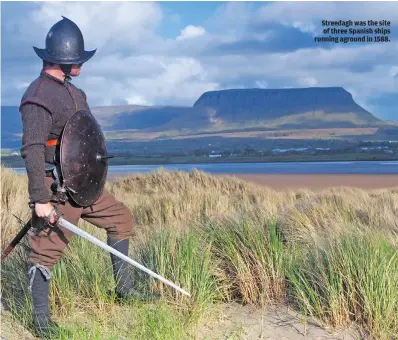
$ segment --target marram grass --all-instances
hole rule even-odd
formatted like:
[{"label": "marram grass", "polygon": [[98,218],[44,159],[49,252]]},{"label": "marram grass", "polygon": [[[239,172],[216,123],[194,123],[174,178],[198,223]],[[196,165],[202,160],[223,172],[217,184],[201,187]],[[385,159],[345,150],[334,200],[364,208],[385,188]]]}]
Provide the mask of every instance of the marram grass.
[{"label": "marram grass", "polygon": [[286,276],[290,298],[304,312],[333,326],[348,325],[352,322],[362,326],[365,331],[377,338],[394,338],[398,333],[398,251],[379,234],[369,234],[369,235],[357,237],[351,235],[330,241],[324,248],[313,248],[304,252],[300,250],[293,258]]},{"label": "marram grass", "polygon": [[[230,301],[261,306],[274,301],[283,302],[313,317],[326,326],[344,327],[354,324],[369,338],[394,339],[398,333],[398,261],[397,257],[398,237],[398,189],[367,191],[348,188],[336,188],[316,193],[305,190],[277,192],[228,177],[221,178],[196,171],[189,173],[162,170],[149,174],[135,175],[107,184],[107,188],[128,206],[133,214],[135,235],[131,241],[131,257],[186,289],[193,295],[188,298],[137,269],[132,269],[138,288],[160,294],[160,300],[152,303],[134,302],[120,305],[108,292],[114,289],[111,263],[109,254],[86,241],[75,236],[52,273],[51,290],[51,310],[57,322],[70,331],[75,339],[191,339],[200,335],[200,324],[212,318],[213,305]],[[29,338],[31,298],[28,289],[26,261],[28,251],[25,240],[2,265],[1,289],[3,305],[10,310],[2,312],[2,327],[10,331],[9,338]],[[30,213],[27,203],[27,182],[25,177],[2,168],[1,246],[2,250],[21,227],[13,214],[26,220]],[[82,221],[78,225],[104,241],[106,237],[103,231]]]},{"label": "marram grass", "polygon": [[231,218],[222,221],[208,222],[204,227],[213,243],[212,250],[214,261],[218,264],[216,270],[217,281],[222,289],[224,299],[230,301],[235,300],[245,304],[250,303],[262,303],[283,298],[284,290],[284,249],[275,224],[263,224],[248,218],[243,217],[239,219]]}]

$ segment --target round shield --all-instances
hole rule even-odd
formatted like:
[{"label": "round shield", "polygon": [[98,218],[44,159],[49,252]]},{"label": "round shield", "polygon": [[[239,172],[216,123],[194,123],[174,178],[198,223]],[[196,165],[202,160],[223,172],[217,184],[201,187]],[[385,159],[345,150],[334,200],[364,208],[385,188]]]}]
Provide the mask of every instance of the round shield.
[{"label": "round shield", "polygon": [[78,111],[67,121],[62,134],[60,148],[60,161],[63,184],[73,201],[79,205],[84,207],[92,205],[102,194],[107,175],[108,167],[108,158],[104,135],[99,125],[92,114],[87,111]]}]

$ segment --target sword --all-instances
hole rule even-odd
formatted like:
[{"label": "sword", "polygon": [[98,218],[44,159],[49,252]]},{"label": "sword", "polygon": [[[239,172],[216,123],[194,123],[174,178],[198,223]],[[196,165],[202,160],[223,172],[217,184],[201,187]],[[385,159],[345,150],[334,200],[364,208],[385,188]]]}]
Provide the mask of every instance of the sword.
[{"label": "sword", "polygon": [[117,256],[125,261],[147,273],[151,276],[158,279],[164,283],[172,287],[185,295],[191,297],[191,294],[187,292],[172,282],[157,274],[125,255],[89,234],[66,220],[61,216],[60,217],[56,216],[56,220],[55,224],[65,228],[82,237],[98,246],[107,251]]}]

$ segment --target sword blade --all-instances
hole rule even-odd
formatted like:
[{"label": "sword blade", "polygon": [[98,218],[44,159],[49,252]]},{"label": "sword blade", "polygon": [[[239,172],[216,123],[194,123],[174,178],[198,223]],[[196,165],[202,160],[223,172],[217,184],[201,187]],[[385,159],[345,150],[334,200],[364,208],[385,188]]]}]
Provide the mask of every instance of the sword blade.
[{"label": "sword blade", "polygon": [[166,279],[160,275],[155,273],[149,269],[116,250],[112,247],[103,242],[69,222],[62,217],[60,217],[57,222],[57,224],[69,230],[91,242],[105,250],[115,255],[134,266],[140,269],[148,274],[153,277],[158,279],[164,283],[172,287],[187,296],[191,297],[191,294],[187,292],[172,282]]}]

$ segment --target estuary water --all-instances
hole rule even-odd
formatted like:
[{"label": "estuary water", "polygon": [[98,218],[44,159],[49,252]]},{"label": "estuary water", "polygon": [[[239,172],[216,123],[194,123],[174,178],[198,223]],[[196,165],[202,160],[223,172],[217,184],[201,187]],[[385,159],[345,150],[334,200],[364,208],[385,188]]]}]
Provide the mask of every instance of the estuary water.
[{"label": "estuary water", "polygon": [[234,163],[200,164],[181,164],[159,165],[131,165],[109,166],[109,174],[114,175],[122,175],[151,172],[157,169],[162,168],[169,170],[191,171],[195,169],[206,172],[211,173],[244,174],[398,174],[398,161],[363,161],[359,162],[287,162],[265,163]]},{"label": "estuary water", "polygon": [[[398,174],[398,161],[349,161],[345,162],[286,162],[264,163],[227,163],[195,164],[137,165],[121,165],[109,167],[108,174],[115,176],[139,173],[147,173],[162,168],[169,170],[177,170],[190,172],[194,169],[210,173],[241,174],[380,174]],[[25,168],[14,168],[15,171],[25,173]]]}]

